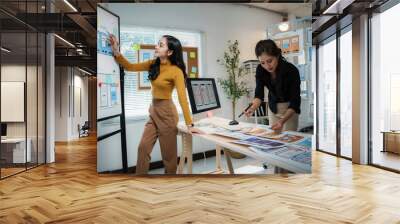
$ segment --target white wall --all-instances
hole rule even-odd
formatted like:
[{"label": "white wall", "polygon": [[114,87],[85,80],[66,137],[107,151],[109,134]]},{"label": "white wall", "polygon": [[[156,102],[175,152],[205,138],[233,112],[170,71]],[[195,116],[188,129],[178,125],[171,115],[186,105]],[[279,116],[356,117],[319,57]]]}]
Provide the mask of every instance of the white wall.
[{"label": "white wall", "polygon": [[[55,121],[55,141],[68,141],[79,138],[77,128],[78,124],[84,125],[82,124],[88,120],[88,78],[84,76],[79,70],[69,67],[56,67],[55,72]],[[79,98],[76,97],[80,88],[81,94],[82,117],[77,106]]]},{"label": "white wall", "polygon": [[[36,137],[36,124],[37,120],[36,107],[41,105],[37,105],[36,88],[36,66],[28,66],[16,64],[6,64],[1,66],[1,81],[8,82],[6,81],[17,82],[21,82],[28,83],[27,92],[27,112],[28,138],[31,134],[35,133]],[[26,122],[8,122],[7,135],[10,137],[25,137],[25,130]],[[28,78],[28,82],[26,82],[26,73]],[[7,108],[1,108],[1,110],[7,110]],[[38,71],[41,72],[41,70]]]},{"label": "white wall", "polygon": [[[75,101],[74,100],[75,107],[72,109],[76,111],[71,115],[73,115],[73,119],[71,121],[72,131],[71,129],[71,134],[73,138],[77,138],[79,137],[79,133],[77,127],[78,124],[83,125],[85,121],[88,121],[88,77],[86,76],[82,76],[83,73],[79,72],[79,70],[77,75],[77,70],[75,70],[74,81],[73,86],[74,84],[74,93],[75,95],[73,97]],[[80,102],[81,100],[80,105],[79,104],[79,100]],[[79,93],[80,95],[80,100],[79,97]],[[80,93],[77,92],[80,91]]]},{"label": "white wall", "polygon": [[[242,5],[230,4],[170,4],[151,3],[139,4],[111,4],[105,3],[104,5],[112,11],[120,16],[122,26],[136,26],[166,28],[170,29],[200,31],[202,34],[202,58],[203,66],[201,69],[205,77],[210,77],[215,78],[228,76],[224,67],[217,63],[216,60],[223,57],[223,53],[227,48],[227,40],[238,40],[241,54],[240,59],[243,61],[251,59],[256,59],[254,52],[255,45],[260,40],[265,38],[267,26],[280,22],[282,18],[279,14],[264,10]],[[129,166],[136,165],[136,160],[137,148],[143,131],[146,118],[139,120],[130,120],[128,117],[127,124],[127,136],[128,158]],[[224,95],[223,90],[218,88],[222,108],[215,111],[214,115],[230,118],[232,117],[231,103]],[[198,142],[198,140],[194,140],[194,152],[198,152],[213,149],[216,147],[206,142]],[[249,99],[245,97],[237,103],[237,113],[244,108],[246,104],[250,102],[252,95]],[[153,152],[152,161],[157,161],[161,159],[158,143]],[[255,77],[248,77],[249,87],[253,89],[255,86]],[[204,113],[199,115],[203,117]]]},{"label": "white wall", "polygon": [[68,111],[69,107],[68,102],[69,98],[68,93],[69,80],[68,71],[68,67],[56,67],[55,70],[55,141],[68,141],[68,115],[69,117]]}]

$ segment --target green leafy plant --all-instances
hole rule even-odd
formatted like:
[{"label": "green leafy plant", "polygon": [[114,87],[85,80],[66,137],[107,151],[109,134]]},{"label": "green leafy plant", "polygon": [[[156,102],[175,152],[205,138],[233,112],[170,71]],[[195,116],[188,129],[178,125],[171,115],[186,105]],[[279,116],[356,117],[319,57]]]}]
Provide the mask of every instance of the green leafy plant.
[{"label": "green leafy plant", "polygon": [[232,115],[232,119],[235,120],[235,113],[236,103],[242,96],[249,95],[249,88],[247,88],[246,84],[243,80],[244,76],[249,75],[243,67],[239,65],[239,60],[240,52],[238,48],[239,43],[236,39],[233,43],[230,39],[228,42],[228,50],[224,52],[224,56],[223,59],[218,59],[217,62],[224,66],[229,76],[225,79],[218,78],[218,83],[223,89],[228,99],[230,99],[232,103],[232,109],[233,113]]}]

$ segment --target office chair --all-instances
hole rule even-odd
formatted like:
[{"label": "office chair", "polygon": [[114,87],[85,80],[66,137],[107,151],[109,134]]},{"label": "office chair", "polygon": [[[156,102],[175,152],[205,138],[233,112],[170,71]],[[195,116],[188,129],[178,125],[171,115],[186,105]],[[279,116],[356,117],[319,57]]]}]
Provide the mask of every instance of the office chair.
[{"label": "office chair", "polygon": [[263,119],[267,119],[268,121],[268,113],[267,104],[266,102],[262,102],[260,106],[260,107],[257,108],[255,112],[254,112],[252,116],[255,118],[255,123],[258,124],[258,120],[259,118]]},{"label": "office chair", "polygon": [[79,124],[78,125],[79,138],[84,137],[86,137],[90,134],[88,133],[90,128],[89,121],[85,121],[84,125],[81,128]]}]

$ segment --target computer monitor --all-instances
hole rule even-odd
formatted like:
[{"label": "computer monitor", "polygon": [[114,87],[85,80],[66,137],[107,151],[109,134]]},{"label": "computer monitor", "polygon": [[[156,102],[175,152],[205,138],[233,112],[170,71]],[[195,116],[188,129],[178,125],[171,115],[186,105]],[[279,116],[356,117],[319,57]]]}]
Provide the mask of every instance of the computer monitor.
[{"label": "computer monitor", "polygon": [[7,136],[7,124],[5,123],[1,123],[1,134],[2,138],[3,136]]},{"label": "computer monitor", "polygon": [[187,78],[187,85],[188,93],[192,111],[192,115],[193,114],[199,113],[211,110],[221,107],[215,81],[215,79],[211,78]]}]

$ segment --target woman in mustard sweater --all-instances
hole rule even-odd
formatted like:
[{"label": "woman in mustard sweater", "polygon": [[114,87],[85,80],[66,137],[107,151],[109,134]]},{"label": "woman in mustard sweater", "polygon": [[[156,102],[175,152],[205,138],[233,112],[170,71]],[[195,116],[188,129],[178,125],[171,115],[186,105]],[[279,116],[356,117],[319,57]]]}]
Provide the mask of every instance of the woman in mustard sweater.
[{"label": "woman in mustard sweater", "polygon": [[163,163],[167,174],[175,174],[177,167],[177,124],[179,119],[177,111],[172,99],[172,92],[175,86],[177,90],[179,102],[181,106],[186,124],[190,133],[202,133],[198,129],[194,128],[188,104],[185,87],[185,81],[187,76],[185,65],[183,61],[182,47],[180,41],[173,36],[165,35],[161,38],[158,44],[155,48],[155,59],[141,63],[131,64],[119,51],[118,42],[115,36],[110,35],[110,41],[115,59],[121,65],[128,71],[148,71],[152,87],[152,93],[153,99],[149,109],[149,118],[146,124],[138,149],[138,153],[136,169],[136,174],[147,174],[151,158],[150,155],[157,138],[159,139]]}]

